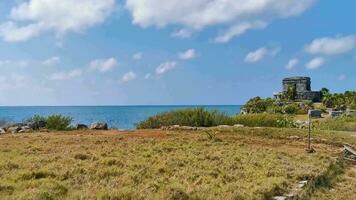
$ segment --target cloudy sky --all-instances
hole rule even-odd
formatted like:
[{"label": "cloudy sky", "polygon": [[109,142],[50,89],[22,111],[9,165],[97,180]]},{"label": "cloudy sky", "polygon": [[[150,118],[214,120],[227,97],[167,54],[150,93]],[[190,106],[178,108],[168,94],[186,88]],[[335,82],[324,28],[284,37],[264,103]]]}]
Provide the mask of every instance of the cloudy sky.
[{"label": "cloudy sky", "polygon": [[136,105],[167,104],[241,104],[253,96],[267,97],[280,90],[282,77],[301,75],[312,77],[313,89],[317,90],[324,86],[335,92],[347,90],[356,90],[356,32],[355,15],[356,1],[352,0],[334,1],[306,0],[126,0],[14,0],[0,2],[0,105]]}]

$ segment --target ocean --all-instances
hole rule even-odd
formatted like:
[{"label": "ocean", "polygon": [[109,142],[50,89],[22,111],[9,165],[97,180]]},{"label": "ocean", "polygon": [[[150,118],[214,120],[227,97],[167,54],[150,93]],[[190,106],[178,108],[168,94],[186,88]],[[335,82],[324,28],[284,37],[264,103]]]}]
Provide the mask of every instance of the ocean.
[{"label": "ocean", "polygon": [[218,110],[230,115],[234,115],[240,112],[241,106],[237,105],[219,105],[217,106],[47,106],[25,107],[0,107],[0,121],[13,122],[13,123],[22,122],[35,115],[47,116],[53,114],[59,114],[72,117],[73,119],[73,124],[81,123],[90,125],[93,122],[107,122],[110,128],[125,129],[135,129],[135,124],[152,116],[163,112],[186,108],[203,107],[209,110]]}]

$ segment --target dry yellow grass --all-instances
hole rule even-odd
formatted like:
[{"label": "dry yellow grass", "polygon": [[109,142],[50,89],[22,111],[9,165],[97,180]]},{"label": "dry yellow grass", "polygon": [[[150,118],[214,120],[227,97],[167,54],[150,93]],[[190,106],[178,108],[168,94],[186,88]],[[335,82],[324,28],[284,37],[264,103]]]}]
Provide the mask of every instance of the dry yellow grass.
[{"label": "dry yellow grass", "polygon": [[288,135],[304,134],[296,130],[283,130],[290,131],[286,136],[282,136],[278,131],[283,129],[245,129],[219,130],[215,139],[209,139],[204,132],[168,132],[157,130],[149,130],[129,132],[107,131],[109,132],[89,131],[61,132],[41,134],[7,135],[0,136],[0,199],[265,199],[289,190],[291,186],[300,180],[316,177],[327,171],[330,164],[335,161],[341,148],[326,142],[315,144],[316,154],[308,154],[304,152],[305,142],[301,140],[289,140]]}]

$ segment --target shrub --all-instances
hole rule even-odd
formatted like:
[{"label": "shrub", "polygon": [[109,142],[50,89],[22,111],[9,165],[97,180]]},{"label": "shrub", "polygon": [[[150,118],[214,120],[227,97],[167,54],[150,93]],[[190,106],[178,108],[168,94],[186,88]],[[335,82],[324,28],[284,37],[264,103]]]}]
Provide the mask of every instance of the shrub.
[{"label": "shrub", "polygon": [[51,115],[47,117],[46,120],[47,123],[46,128],[53,130],[66,130],[70,129],[70,126],[72,122],[72,118],[67,116],[57,115]]},{"label": "shrub", "polygon": [[313,122],[314,126],[316,129],[325,130],[347,131],[356,131],[356,117],[348,117],[344,116],[346,117],[330,118],[323,121],[317,121]]},{"label": "shrub", "polygon": [[251,127],[294,127],[292,118],[288,116],[279,114],[249,114],[245,115],[238,115],[234,118],[236,123]]},{"label": "shrub", "polygon": [[[47,129],[56,130],[66,130],[70,129],[70,126],[72,122],[72,118],[70,117],[59,115],[51,115],[47,117],[40,116],[38,115],[34,115],[34,116],[26,120],[27,123],[33,123],[37,125],[36,127],[38,128],[42,128],[46,127]],[[39,125],[43,123],[43,127]]]},{"label": "shrub", "polygon": [[259,97],[256,97],[251,99],[244,105],[243,110],[244,110],[248,113],[261,113],[266,112],[269,107],[273,106],[274,100],[270,98],[264,99],[263,99]]},{"label": "shrub", "polygon": [[25,121],[28,122],[37,123],[40,122],[47,121],[46,117],[44,117],[39,115],[35,115],[30,118]]},{"label": "shrub", "polygon": [[297,114],[299,112],[300,108],[298,105],[294,104],[289,104],[284,106],[283,107],[283,113],[288,114]]},{"label": "shrub", "polygon": [[195,108],[193,109],[185,109],[168,112],[162,113],[155,116],[151,117],[146,120],[140,122],[135,126],[139,129],[149,129],[160,128],[163,126],[181,125],[182,126],[205,127],[208,127],[222,125],[233,125],[235,120],[231,117],[221,112],[217,111],[208,111],[203,108]]}]

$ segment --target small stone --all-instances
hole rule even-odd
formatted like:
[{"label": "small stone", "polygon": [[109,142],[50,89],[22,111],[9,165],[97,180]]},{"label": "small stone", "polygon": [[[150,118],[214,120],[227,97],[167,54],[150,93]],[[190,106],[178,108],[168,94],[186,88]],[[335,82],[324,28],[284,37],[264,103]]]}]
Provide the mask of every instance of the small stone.
[{"label": "small stone", "polygon": [[243,128],[245,126],[241,124],[235,124],[234,127],[239,128]]},{"label": "small stone", "polygon": [[285,200],[288,198],[284,196],[276,196],[272,198],[275,200]]},{"label": "small stone", "polygon": [[289,139],[295,140],[299,140],[301,138],[298,136],[290,136]]},{"label": "small stone", "polygon": [[308,181],[304,180],[306,181],[301,181],[298,183],[298,187],[301,188],[305,187],[306,184],[307,186]]},{"label": "small stone", "polygon": [[231,126],[227,125],[221,125],[217,126],[217,128],[231,128]]}]

